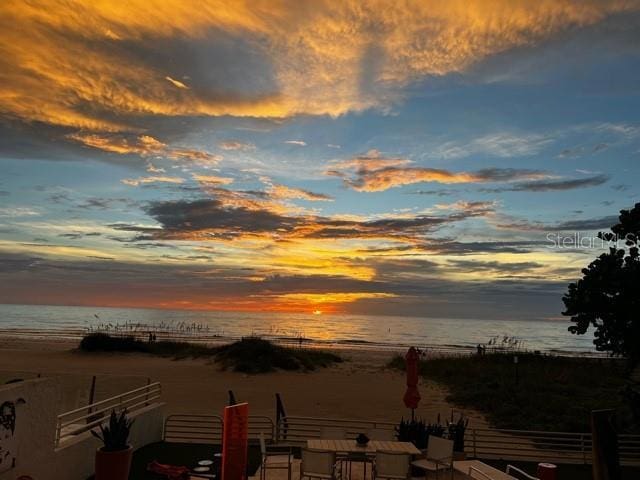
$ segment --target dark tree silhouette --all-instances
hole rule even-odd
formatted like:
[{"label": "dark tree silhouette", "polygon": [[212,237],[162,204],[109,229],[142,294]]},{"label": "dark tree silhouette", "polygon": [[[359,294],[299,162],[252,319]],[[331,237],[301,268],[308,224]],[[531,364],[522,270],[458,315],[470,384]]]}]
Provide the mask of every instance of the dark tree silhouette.
[{"label": "dark tree silhouette", "polygon": [[562,314],[571,317],[572,324],[568,330],[574,334],[585,334],[591,325],[595,328],[594,343],[597,350],[608,352],[614,356],[626,356],[634,367],[640,360],[640,258],[638,248],[638,239],[640,235],[640,202],[631,209],[620,211],[619,223],[611,228],[611,233],[598,233],[599,238],[613,243],[608,253],[603,253],[586,268],[582,270],[583,278],[575,283],[571,283],[563,299],[566,309]]}]

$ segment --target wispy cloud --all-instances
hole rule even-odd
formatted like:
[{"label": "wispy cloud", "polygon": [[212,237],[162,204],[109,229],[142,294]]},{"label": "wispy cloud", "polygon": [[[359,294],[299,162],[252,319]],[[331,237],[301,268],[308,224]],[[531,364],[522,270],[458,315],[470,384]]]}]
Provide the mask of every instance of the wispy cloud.
[{"label": "wispy cloud", "polygon": [[188,90],[189,88],[187,85],[180,81],[174,79],[169,76],[165,76],[165,79],[173,85],[177,87],[177,88],[184,89]]},{"label": "wispy cloud", "polygon": [[21,207],[4,207],[0,208],[0,217],[11,217],[9,218],[22,217],[37,216],[42,213],[30,207]]},{"label": "wispy cloud", "polygon": [[208,186],[213,185],[228,185],[234,182],[234,178],[215,176],[216,175],[211,175],[193,174],[192,177],[195,181]]},{"label": "wispy cloud", "polygon": [[453,159],[471,156],[480,154],[502,158],[506,158],[535,155],[553,142],[552,138],[544,135],[534,134],[495,133],[476,138],[467,142],[448,142],[435,148],[431,155],[448,159]]},{"label": "wispy cloud", "polygon": [[150,176],[134,178],[129,178],[121,180],[123,184],[131,186],[138,186],[147,184],[160,183],[182,184],[185,180],[181,177],[163,176],[157,176],[153,175],[155,176]]},{"label": "wispy cloud", "polygon": [[284,141],[283,143],[291,145],[302,146],[307,146],[307,144],[305,141],[299,140],[286,140],[288,141]]},{"label": "wispy cloud", "polygon": [[133,135],[113,134],[95,134],[75,133],[67,136],[70,139],[81,143],[87,146],[108,152],[126,155],[130,154],[137,155],[144,157],[161,157],[175,160],[190,161],[196,163],[207,165],[214,165],[218,163],[222,160],[222,156],[210,153],[206,151],[192,148],[174,147],[168,145],[149,135],[141,135],[137,136]]},{"label": "wispy cloud", "polygon": [[252,143],[233,140],[221,141],[218,145],[221,149],[231,151],[246,151],[255,150],[256,146]]},{"label": "wispy cloud", "polygon": [[276,184],[270,187],[268,191],[273,198],[280,199],[300,199],[310,201],[331,201],[334,199],[330,196],[325,194],[313,192],[308,190]]},{"label": "wispy cloud", "polygon": [[341,177],[346,185],[358,191],[373,192],[383,191],[395,187],[413,184],[430,182],[446,184],[469,183],[509,182],[527,180],[538,180],[552,177],[549,173],[539,170],[507,168],[487,168],[472,172],[455,172],[443,169],[407,166],[412,163],[409,159],[384,157],[378,150],[372,150],[365,155],[346,160],[333,163],[326,171],[327,175]]}]

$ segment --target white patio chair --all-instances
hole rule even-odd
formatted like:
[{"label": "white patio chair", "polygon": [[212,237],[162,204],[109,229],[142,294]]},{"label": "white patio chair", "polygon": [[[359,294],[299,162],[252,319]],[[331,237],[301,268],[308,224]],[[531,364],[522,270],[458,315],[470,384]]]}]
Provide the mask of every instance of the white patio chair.
[{"label": "white patio chair", "polygon": [[373,480],[380,478],[392,480],[407,480],[410,476],[410,455],[404,453],[385,451],[378,451],[376,454],[373,469]]},{"label": "white patio chair", "polygon": [[417,460],[411,463],[414,467],[430,472],[435,472],[437,478],[441,470],[445,471],[449,470],[451,473],[451,478],[453,478],[453,453],[454,441],[445,439],[431,435],[428,440],[428,446],[425,458]]},{"label": "white patio chair", "polygon": [[335,452],[330,451],[302,448],[301,450],[300,479],[306,478],[322,480],[336,480],[340,478],[341,472],[336,461],[336,457]]},{"label": "white patio chair", "polygon": [[266,480],[266,476],[267,470],[287,470],[288,480],[291,480],[292,450],[287,447],[273,447],[268,449],[262,431],[259,435],[261,454],[260,480]]},{"label": "white patio chair", "polygon": [[366,434],[370,440],[377,441],[395,441],[396,439],[394,430],[389,429],[373,428],[368,430]]}]

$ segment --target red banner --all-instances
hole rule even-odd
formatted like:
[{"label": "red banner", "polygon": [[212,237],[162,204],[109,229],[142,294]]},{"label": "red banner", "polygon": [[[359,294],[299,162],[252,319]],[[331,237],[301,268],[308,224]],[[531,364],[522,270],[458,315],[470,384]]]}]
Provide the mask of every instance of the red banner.
[{"label": "red banner", "polygon": [[221,474],[222,480],[246,480],[247,460],[248,424],[248,419],[249,411],[247,402],[246,403],[225,407],[224,414],[223,440],[222,463]]}]

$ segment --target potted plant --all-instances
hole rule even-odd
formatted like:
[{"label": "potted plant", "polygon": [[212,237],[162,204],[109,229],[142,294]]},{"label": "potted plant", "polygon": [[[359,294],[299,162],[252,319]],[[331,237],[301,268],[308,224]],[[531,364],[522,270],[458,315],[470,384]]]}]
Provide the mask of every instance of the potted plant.
[{"label": "potted plant", "polygon": [[462,414],[460,416],[458,420],[454,422],[452,413],[451,421],[448,424],[448,438],[454,441],[454,460],[465,460],[465,454],[464,449],[465,441],[465,433],[470,419],[465,419]]},{"label": "potted plant", "polygon": [[420,419],[406,420],[402,419],[398,426],[396,428],[396,435],[399,441],[411,442],[420,450],[425,450],[428,445],[429,436],[432,435],[442,437],[446,428],[440,424],[439,416],[437,423],[431,423],[427,424],[424,420]]},{"label": "potted plant", "polygon": [[108,424],[99,426],[100,432],[92,430],[91,433],[103,442],[103,446],[97,450],[95,460],[95,480],[128,480],[129,476],[133,452],[133,448],[128,442],[130,430],[133,420],[128,419],[126,410],[122,411],[118,416],[114,409],[111,413]]},{"label": "potted plant", "polygon": [[[421,419],[414,419],[405,421],[403,418],[396,428],[397,439],[401,441],[413,443],[421,452],[426,453],[430,436],[442,437],[445,431],[445,427],[441,425],[439,415],[436,423],[427,423]],[[425,472],[416,467],[411,466],[411,477],[419,477],[424,475]]]}]

